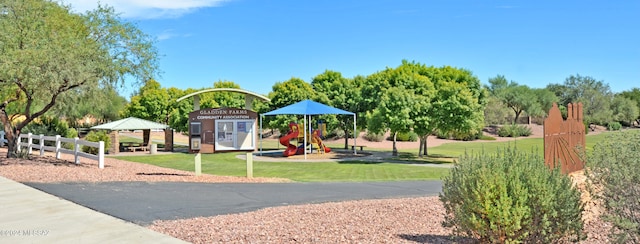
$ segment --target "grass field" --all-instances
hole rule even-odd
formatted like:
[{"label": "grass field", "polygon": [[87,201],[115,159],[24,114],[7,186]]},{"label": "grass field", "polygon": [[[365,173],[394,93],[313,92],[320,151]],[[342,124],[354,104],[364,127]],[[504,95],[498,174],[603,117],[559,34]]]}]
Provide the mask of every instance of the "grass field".
[{"label": "grass field", "polygon": [[[417,149],[409,149],[401,150],[398,158],[380,162],[345,161],[341,162],[254,162],[254,177],[271,177],[286,178],[296,181],[305,182],[328,181],[389,181],[412,180],[429,180],[440,179],[449,172],[449,168],[421,166],[419,164],[431,163],[436,164],[449,164],[457,157],[466,152],[473,153],[483,152],[488,153],[495,152],[498,148],[513,147],[523,150],[543,154],[543,138],[527,138],[508,142],[452,142],[428,149],[431,157],[423,159],[417,157]],[[240,153],[202,154],[202,172],[207,174],[237,176],[246,176],[246,162],[235,157]],[[143,156],[117,156],[118,159],[189,171],[194,171],[194,155],[185,153],[175,153]],[[587,150],[591,149],[596,143],[605,139],[606,133],[587,136]],[[123,137],[121,141],[139,141],[139,139]],[[277,148],[271,142],[263,148]],[[406,162],[411,162],[419,165],[407,164]],[[399,159],[405,163],[398,163]]]}]

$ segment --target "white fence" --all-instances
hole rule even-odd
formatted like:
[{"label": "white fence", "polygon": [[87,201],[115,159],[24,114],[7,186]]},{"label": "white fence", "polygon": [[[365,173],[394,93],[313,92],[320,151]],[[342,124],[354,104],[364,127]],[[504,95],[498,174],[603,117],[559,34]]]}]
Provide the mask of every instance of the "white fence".
[{"label": "white fence", "polygon": [[[93,142],[82,140],[78,138],[65,138],[58,135],[54,136],[34,135],[30,134],[20,134],[18,138],[18,151],[21,151],[23,147],[27,149],[29,154],[32,154],[32,149],[38,149],[40,152],[40,156],[43,156],[45,151],[55,152],[57,159],[60,159],[61,153],[70,154],[74,155],[76,164],[80,164],[80,157],[82,157],[98,161],[100,169],[104,168],[104,141]],[[91,147],[98,148],[98,155],[91,154],[80,151],[82,145]],[[62,142],[72,144],[74,149],[72,150],[61,147]],[[45,146],[45,141],[50,141],[55,142],[55,146]],[[32,140],[38,140],[38,144],[34,144]],[[23,139],[27,139],[27,141],[23,143]]]}]

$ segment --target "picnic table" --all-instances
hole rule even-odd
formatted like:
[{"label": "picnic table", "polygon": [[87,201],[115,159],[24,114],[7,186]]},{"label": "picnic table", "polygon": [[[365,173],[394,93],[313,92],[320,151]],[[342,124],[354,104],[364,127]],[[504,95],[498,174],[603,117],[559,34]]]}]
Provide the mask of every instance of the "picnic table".
[{"label": "picnic table", "polygon": [[134,152],[138,150],[146,151],[148,147],[142,143],[132,142],[122,142],[121,141],[120,146],[121,151],[129,151]]},{"label": "picnic table", "polygon": [[362,150],[363,152],[363,148],[367,146],[363,145],[361,145],[353,146],[352,144],[351,149],[353,150],[356,148],[354,147],[359,147],[361,152]]}]

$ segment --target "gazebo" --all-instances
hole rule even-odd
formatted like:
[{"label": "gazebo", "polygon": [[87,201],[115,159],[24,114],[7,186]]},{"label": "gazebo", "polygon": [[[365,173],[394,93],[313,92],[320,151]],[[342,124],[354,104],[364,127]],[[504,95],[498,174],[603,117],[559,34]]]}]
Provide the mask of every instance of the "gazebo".
[{"label": "gazebo", "polygon": [[[354,142],[353,149],[354,154],[357,154],[356,149],[356,142],[357,138],[356,131],[356,117],[355,113],[343,110],[310,100],[304,100],[281,108],[265,113],[260,116],[260,138],[261,142],[262,142],[262,122],[263,116],[282,115],[304,115],[304,124],[310,127],[304,129],[304,145],[308,144],[307,143],[307,130],[311,130],[311,123],[310,125],[312,115],[335,114],[348,115],[352,115],[353,117]],[[305,160],[307,157],[307,153],[305,149],[304,154]],[[262,143],[261,143],[260,150],[261,155],[262,153]]]},{"label": "gazebo", "polygon": [[115,153],[120,153],[118,131],[123,130],[143,130],[143,142],[142,147],[149,147],[151,142],[150,137],[150,133],[151,129],[163,129],[165,132],[165,151],[173,151],[173,132],[168,125],[133,117],[129,117],[124,119],[119,120],[91,127],[91,129],[97,129],[110,130],[111,145],[110,152]]}]

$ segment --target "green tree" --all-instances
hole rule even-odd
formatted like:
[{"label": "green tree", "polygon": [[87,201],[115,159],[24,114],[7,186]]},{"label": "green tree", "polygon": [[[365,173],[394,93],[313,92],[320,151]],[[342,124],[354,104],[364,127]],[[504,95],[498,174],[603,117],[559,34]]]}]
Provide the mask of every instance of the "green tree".
[{"label": "green tree", "polygon": [[[334,107],[355,113],[358,113],[360,108],[360,93],[358,85],[354,79],[349,79],[342,77],[341,73],[333,71],[327,70],[324,73],[320,74],[313,78],[311,84],[320,101]],[[344,148],[348,149],[348,138],[353,132],[353,116],[340,115],[339,126],[345,133]],[[330,117],[335,117],[335,115],[331,115]]]},{"label": "green tree", "polygon": [[169,97],[174,103],[171,103],[168,124],[173,130],[180,132],[187,132],[188,128],[188,117],[190,112],[194,111],[193,102],[194,104],[193,97],[188,98],[183,100],[179,102],[174,102],[179,98],[186,95],[197,91],[191,88],[184,90],[172,87],[167,90]]},{"label": "green tree", "polygon": [[[640,111],[640,89],[638,88],[633,88],[632,90],[626,91],[621,92],[619,95],[632,100],[636,102],[638,110]],[[636,118],[636,122],[640,125],[640,115]]]},{"label": "green tree", "polygon": [[603,82],[588,76],[580,76],[580,74],[566,78],[563,84],[550,84],[546,88],[555,93],[561,105],[565,106],[569,103],[575,103],[579,102],[583,103],[584,120],[588,123],[594,123],[602,125],[608,124],[612,119],[613,114],[610,109],[610,104],[613,98],[613,94],[610,89],[609,85]]},{"label": "green tree", "polygon": [[415,101],[415,97],[412,91],[401,86],[387,89],[380,99],[380,103],[371,116],[369,128],[373,133],[380,133],[388,128],[391,132],[391,135],[393,139],[393,156],[397,156],[398,152],[396,144],[396,137],[399,132],[409,132],[413,126],[414,122],[411,116]]},{"label": "green tree", "polygon": [[506,106],[514,112],[514,124],[517,122],[521,114],[525,112],[530,115],[543,115],[544,113],[537,93],[544,94],[543,92],[537,92],[536,90],[532,89],[525,85],[520,85],[513,81],[507,83],[506,78],[503,76],[499,75],[489,79],[490,86],[489,87],[489,91],[501,101]]},{"label": "green tree", "polygon": [[139,92],[131,98],[131,102],[124,108],[123,117],[135,117],[161,123],[168,123],[170,110],[170,103],[171,103],[167,89],[162,88],[160,84],[156,81],[151,79],[147,81],[144,86],[140,88]]},{"label": "green tree", "polygon": [[498,97],[494,96],[490,96],[487,98],[487,102],[484,113],[485,122],[490,125],[501,125],[506,124],[510,122],[507,118],[512,111],[506,107]]},{"label": "green tree", "polygon": [[[408,116],[411,121],[406,121],[412,124],[411,129],[419,136],[421,143],[419,151],[419,156],[428,155],[427,146],[427,137],[437,131],[448,134],[453,133],[469,135],[475,135],[479,133],[484,125],[484,118],[483,113],[486,96],[478,78],[474,76],[467,70],[446,66],[438,68],[404,60],[402,64],[394,69],[389,68],[368,76],[362,88],[363,109],[368,112],[367,124],[370,130],[381,131],[380,126],[384,127],[386,122],[381,120],[381,111],[376,111],[382,102],[384,97],[388,97],[387,90],[394,88],[402,88],[413,101],[406,104],[411,112]],[[400,97],[394,90],[395,96]],[[401,118],[406,115],[397,115]]]},{"label": "green tree", "polygon": [[436,92],[429,101],[430,106],[423,116],[430,119],[429,124],[420,124],[414,128],[420,137],[424,139],[424,143],[421,143],[422,152],[421,156],[428,156],[427,143],[426,137],[437,131],[444,134],[454,134],[470,136],[479,134],[484,126],[484,108],[486,101],[486,94],[478,78],[473,75],[470,71],[463,69],[447,66],[440,67],[439,68],[422,66],[420,73],[425,76],[431,81]]},{"label": "green tree", "polygon": [[[316,95],[311,85],[300,78],[292,78],[283,82],[277,82],[272,88],[272,92],[269,93],[270,102],[268,111],[270,111],[290,105],[303,100],[316,98]],[[288,124],[292,121],[298,121],[295,115],[278,115],[276,116],[271,116],[265,117],[265,122],[270,126],[268,128],[277,129],[282,133],[288,131]]]},{"label": "green tree", "polygon": [[551,108],[553,104],[558,102],[558,97],[551,91],[545,88],[540,88],[536,89],[532,89],[542,110],[539,114],[534,113],[530,113],[530,115],[535,116],[544,116],[548,115],[548,112]]},{"label": "green tree", "polygon": [[[7,157],[17,157],[16,139],[22,128],[52,109],[62,94],[78,89],[89,87],[98,87],[102,84],[107,85],[124,84],[125,77],[132,77],[139,80],[147,79],[155,74],[157,66],[157,52],[153,45],[153,40],[135,26],[122,20],[111,8],[101,6],[84,14],[73,14],[67,6],[61,6],[57,2],[45,0],[4,0],[0,14],[0,48],[2,52],[0,62],[0,88],[1,92],[0,117],[9,142]],[[18,116],[23,116],[24,120],[17,122],[10,120]]]},{"label": "green tree", "polygon": [[115,87],[110,86],[106,86],[95,89],[77,89],[60,95],[56,104],[52,109],[51,113],[60,118],[66,119],[71,127],[80,127],[79,121],[86,116],[91,116],[99,122],[111,121],[120,119],[120,114],[127,103],[126,98],[119,95]]},{"label": "green tree", "polygon": [[[200,94],[200,108],[217,108],[222,107],[245,108],[245,100],[243,95],[238,93],[232,92],[219,91],[215,92],[204,93]],[[240,89],[240,85],[237,84],[231,81],[218,81],[214,83],[213,88],[231,88]],[[211,88],[204,88],[201,90],[209,89]]]},{"label": "green tree", "polygon": [[636,102],[621,95],[616,95],[611,104],[611,109],[613,116],[614,121],[620,122],[631,125],[635,119],[639,117],[639,111]]}]

